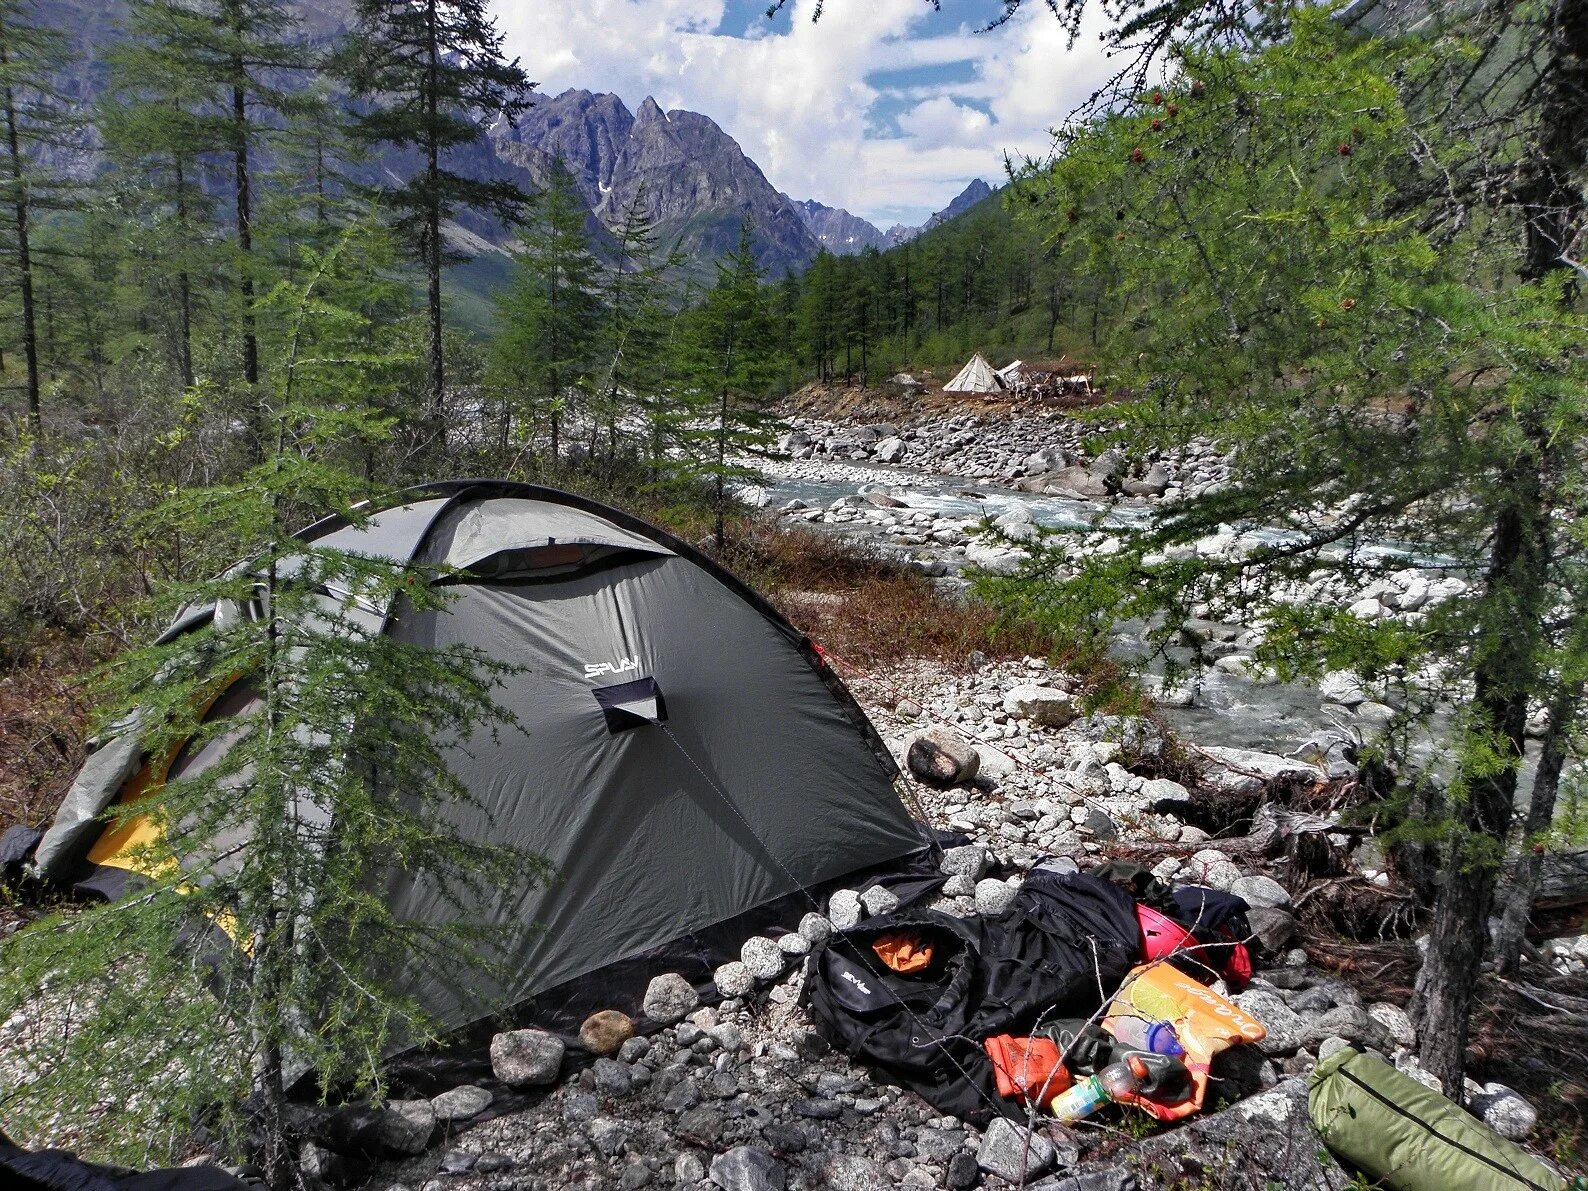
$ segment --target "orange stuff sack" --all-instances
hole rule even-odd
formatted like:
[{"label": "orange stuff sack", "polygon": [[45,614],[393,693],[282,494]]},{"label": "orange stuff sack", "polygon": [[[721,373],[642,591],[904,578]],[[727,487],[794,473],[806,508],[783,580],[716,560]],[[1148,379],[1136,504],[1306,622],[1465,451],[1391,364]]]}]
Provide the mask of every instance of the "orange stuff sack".
[{"label": "orange stuff sack", "polygon": [[1108,1009],[1109,1018],[1133,1017],[1172,1024],[1184,1052],[1184,1062],[1191,1076],[1192,1095],[1173,1104],[1161,1104],[1140,1096],[1122,1097],[1122,1102],[1133,1103],[1159,1120],[1179,1120],[1202,1109],[1213,1057],[1230,1046],[1260,1041],[1267,1035],[1264,1027],[1237,1006],[1167,962],[1138,966],[1126,979]]},{"label": "orange stuff sack", "polygon": [[899,932],[880,936],[872,944],[873,951],[892,970],[905,974],[911,974],[923,971],[929,967],[932,959],[932,946],[923,943],[919,935],[909,932]]},{"label": "orange stuff sack", "polygon": [[1017,1097],[1024,1101],[1048,1099],[1067,1090],[1073,1082],[1069,1072],[1060,1064],[1061,1055],[1059,1047],[1053,1039],[1044,1037],[1014,1037],[1010,1035],[996,1035],[985,1040],[983,1044],[994,1069],[997,1092],[1003,1099]]}]

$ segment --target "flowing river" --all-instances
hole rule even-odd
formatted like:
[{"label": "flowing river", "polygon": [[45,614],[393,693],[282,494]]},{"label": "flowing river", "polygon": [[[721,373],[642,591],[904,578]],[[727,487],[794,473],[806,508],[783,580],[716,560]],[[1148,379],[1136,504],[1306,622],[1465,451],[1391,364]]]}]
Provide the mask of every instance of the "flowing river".
[{"label": "flowing river", "polygon": [[[954,519],[995,518],[1014,507],[1025,507],[1037,525],[1060,530],[1144,528],[1152,516],[1152,506],[1142,502],[1092,502],[989,486],[980,482],[876,465],[846,464],[842,469],[845,479],[812,479],[793,474],[777,475],[782,468],[774,464],[760,500],[775,509],[797,499],[814,510],[879,486],[906,506],[900,513],[917,511]],[[1209,666],[1192,683],[1195,697],[1188,706],[1162,705],[1163,714],[1186,737],[1204,745],[1220,745],[1292,753],[1321,731],[1351,730],[1350,718],[1324,710],[1325,698],[1310,685],[1259,682]],[[891,540],[876,523],[863,519],[818,527],[862,541],[885,553],[907,557],[930,551],[928,547],[904,547]],[[1445,560],[1418,556],[1413,549],[1399,544],[1381,544],[1369,552],[1384,561],[1442,569]],[[1138,627],[1126,624],[1116,630],[1115,647],[1122,657],[1139,660],[1147,651]],[[1252,536],[1275,543],[1287,540],[1285,531],[1257,531]],[[947,557],[952,569],[943,585],[958,585],[956,560]],[[1191,661],[1190,650],[1180,652],[1179,661]]]}]

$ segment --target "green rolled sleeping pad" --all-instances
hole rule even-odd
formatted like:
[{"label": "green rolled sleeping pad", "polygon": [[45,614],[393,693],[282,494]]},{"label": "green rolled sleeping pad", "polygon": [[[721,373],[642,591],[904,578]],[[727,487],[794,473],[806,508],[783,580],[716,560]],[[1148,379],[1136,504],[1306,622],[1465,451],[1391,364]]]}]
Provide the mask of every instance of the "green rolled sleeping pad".
[{"label": "green rolled sleeping pad", "polygon": [[1309,1084],[1309,1117],[1331,1151],[1383,1187],[1401,1191],[1565,1191],[1567,1179],[1517,1145],[1505,1139],[1439,1093],[1396,1069],[1377,1055],[1347,1047],[1316,1066]]}]

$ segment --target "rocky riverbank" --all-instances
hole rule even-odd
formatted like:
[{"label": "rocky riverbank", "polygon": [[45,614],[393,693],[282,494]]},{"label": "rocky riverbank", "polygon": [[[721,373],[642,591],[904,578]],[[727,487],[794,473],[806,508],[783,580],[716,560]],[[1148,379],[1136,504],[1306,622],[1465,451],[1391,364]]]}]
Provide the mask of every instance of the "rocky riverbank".
[{"label": "rocky riverbank", "polygon": [[[376,1168],[370,1187],[418,1191],[528,1191],[533,1188],[682,1186],[702,1191],[974,1187],[1000,1191],[1019,1182],[1053,1191],[1120,1191],[1194,1181],[1220,1187],[1306,1186],[1344,1189],[1351,1181],[1325,1154],[1306,1120],[1305,1076],[1319,1058],[1350,1044],[1376,1049],[1421,1078],[1409,1049],[1415,1040],[1402,1004],[1369,1000],[1298,945],[1317,881],[1294,843],[1306,834],[1342,872],[1328,879],[1372,896],[1396,896],[1379,851],[1361,832],[1289,808],[1322,791],[1344,795],[1355,772],[1343,755],[1307,761],[1211,747],[1176,765],[1150,722],[1081,715],[1071,679],[1032,658],[955,668],[915,661],[853,678],[852,688],[911,775],[931,772],[948,785],[907,778],[908,791],[930,822],[971,839],[944,857],[951,878],[936,907],[957,915],[999,913],[1039,857],[1068,855],[1083,867],[1102,858],[1132,856],[1168,878],[1229,888],[1250,902],[1253,932],[1265,958],[1250,988],[1235,1000],[1269,1030],[1263,1043],[1230,1051],[1217,1068],[1218,1104],[1185,1126],[1144,1128],[1143,1119],[1072,1129],[1037,1122],[1034,1134],[1006,1121],[980,1132],[829,1051],[799,1005],[804,954],[829,931],[887,909],[892,895],[879,888],[841,891],[789,935],[747,939],[740,958],[717,972],[721,1003],[701,1007],[691,986],[678,978],[653,980],[639,1027],[615,1014],[587,1024],[582,1049],[532,1030],[499,1035],[491,1050],[496,1082],[391,1105],[371,1122],[386,1149],[413,1152],[411,1160]],[[1508,1137],[1527,1137],[1537,1116],[1521,1096],[1495,1084],[1473,1087],[1473,1109]],[[538,1094],[534,1105],[468,1126],[498,1095]],[[1252,809],[1228,836],[1207,815],[1233,797]],[[307,1158],[317,1175],[335,1176],[344,1160],[317,1146]]]}]

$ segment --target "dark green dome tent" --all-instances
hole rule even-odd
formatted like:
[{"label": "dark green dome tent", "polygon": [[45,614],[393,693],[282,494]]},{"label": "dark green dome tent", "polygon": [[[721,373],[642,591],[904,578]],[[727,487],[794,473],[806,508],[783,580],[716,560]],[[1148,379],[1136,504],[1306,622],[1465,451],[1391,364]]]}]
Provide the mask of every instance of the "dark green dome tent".
[{"label": "dark green dome tent", "polygon": [[[547,886],[503,889],[488,913],[507,933],[509,974],[486,999],[517,1007],[624,960],[634,980],[676,963],[682,938],[697,979],[750,932],[722,929],[780,905],[784,918],[810,908],[800,892],[920,850],[928,842],[893,788],[897,767],[863,713],[805,636],[736,578],[686,544],[618,510],[560,491],[509,482],[461,481],[426,488],[356,527],[333,517],[302,532],[304,539],[362,554],[459,568],[458,594],[445,610],[393,618],[375,609],[385,631],[424,645],[466,644],[519,668],[499,697],[525,728],[472,744],[453,766],[481,805],[452,807],[456,826],[546,856],[558,872]],[[34,854],[36,871],[52,882],[115,897],[127,878],[127,826],[109,832],[101,812],[153,780],[132,731],[105,741],[91,754]],[[449,912],[433,886],[393,872],[385,892],[398,914],[420,921]],[[437,974],[415,971],[412,991],[446,1026],[466,1026],[470,1013]],[[206,607],[186,613],[167,633],[188,631],[230,611]],[[235,714],[248,704],[239,682],[207,714]],[[201,749],[172,767],[205,763]],[[599,979],[603,997],[616,992],[612,979]]]}]

